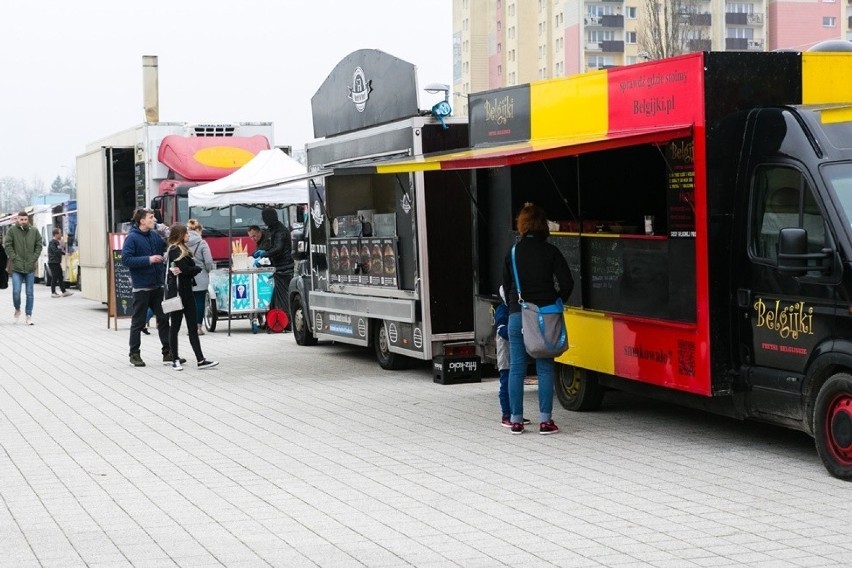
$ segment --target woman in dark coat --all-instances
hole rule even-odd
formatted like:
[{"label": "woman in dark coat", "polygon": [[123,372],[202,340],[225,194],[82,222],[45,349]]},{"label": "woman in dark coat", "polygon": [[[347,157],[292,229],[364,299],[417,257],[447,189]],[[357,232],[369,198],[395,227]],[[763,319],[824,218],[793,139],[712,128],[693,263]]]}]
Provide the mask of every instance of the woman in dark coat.
[{"label": "woman in dark coat", "polygon": [[166,299],[179,295],[184,309],[170,313],[170,350],[173,357],[172,368],[179,371],[183,369],[181,360],[178,353],[178,337],[182,319],[186,320],[190,343],[198,362],[198,369],[208,369],[216,366],[219,362],[207,360],[204,356],[201,348],[197,324],[198,318],[193,292],[194,276],[202,270],[195,263],[192,253],[188,247],[189,234],[185,225],[176,224],[171,227],[168,239],[167,260],[169,268],[167,275],[166,290],[164,295]]}]

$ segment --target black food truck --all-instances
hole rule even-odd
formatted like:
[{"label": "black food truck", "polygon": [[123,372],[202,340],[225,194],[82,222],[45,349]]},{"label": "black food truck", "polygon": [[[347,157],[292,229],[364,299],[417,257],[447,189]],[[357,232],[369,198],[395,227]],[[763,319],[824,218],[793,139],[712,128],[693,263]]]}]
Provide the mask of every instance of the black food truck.
[{"label": "black food truck", "polygon": [[387,157],[406,157],[468,146],[467,120],[434,116],[418,109],[415,66],[377,50],[364,49],[352,53],[339,62],[312,98],[314,136],[324,139],[306,145],[308,171],[328,173],[310,192],[309,215],[303,240],[296,243],[298,267],[290,288],[290,306],[295,338],[299,345],[312,345],[320,339],[372,347],[382,369],[402,368],[412,359],[435,360],[437,382],[470,382],[479,380],[479,361],[474,348],[471,202],[464,180],[454,172],[401,172],[387,177],[359,169]]}]

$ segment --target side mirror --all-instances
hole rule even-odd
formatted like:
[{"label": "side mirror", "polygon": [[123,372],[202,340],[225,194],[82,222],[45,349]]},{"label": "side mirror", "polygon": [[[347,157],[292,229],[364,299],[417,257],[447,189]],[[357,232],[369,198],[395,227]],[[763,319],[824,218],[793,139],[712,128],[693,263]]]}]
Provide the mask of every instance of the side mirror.
[{"label": "side mirror", "polygon": [[[831,272],[832,264],[829,260],[833,254],[831,249],[826,249],[813,253],[808,253],[808,233],[804,228],[790,227],[779,230],[777,268],[779,272],[793,276],[804,276],[809,272],[813,271],[826,274]],[[809,265],[809,261],[815,261],[814,263]]]}]

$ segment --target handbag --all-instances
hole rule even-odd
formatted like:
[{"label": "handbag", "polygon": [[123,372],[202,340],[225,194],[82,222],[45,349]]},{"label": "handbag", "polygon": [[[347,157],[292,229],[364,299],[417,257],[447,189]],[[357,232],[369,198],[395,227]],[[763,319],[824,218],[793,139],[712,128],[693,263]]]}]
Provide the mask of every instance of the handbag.
[{"label": "handbag", "polygon": [[558,298],[552,305],[540,306],[523,300],[515,258],[515,252],[516,245],[512,246],[512,261],[515,283],[518,293],[518,300],[521,307],[522,321],[522,330],[525,349],[532,358],[552,358],[561,355],[568,349],[567,332],[565,325],[562,299]]},{"label": "handbag", "polygon": [[[161,304],[162,310],[165,315],[173,312],[182,311],[184,308],[180,295],[178,293],[173,297],[164,299]],[[164,294],[168,293],[168,268],[165,273],[164,284]]]}]

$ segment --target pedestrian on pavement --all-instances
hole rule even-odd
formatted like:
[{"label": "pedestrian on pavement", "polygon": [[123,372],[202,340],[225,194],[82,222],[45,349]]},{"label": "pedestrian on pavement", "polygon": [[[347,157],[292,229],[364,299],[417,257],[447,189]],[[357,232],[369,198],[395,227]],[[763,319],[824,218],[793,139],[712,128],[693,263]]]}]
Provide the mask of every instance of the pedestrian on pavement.
[{"label": "pedestrian on pavement", "polygon": [[[271,264],[275,269],[273,276],[274,283],[271,307],[282,310],[289,316],[288,288],[293,276],[292,244],[289,229],[279,220],[276,208],[266,207],[262,211],[262,219],[267,225],[270,233],[271,247],[255,257],[260,258],[265,257],[270,259]],[[289,321],[285,330],[290,330]]]},{"label": "pedestrian on pavement", "polygon": [[[517,216],[516,225],[519,236],[515,252],[518,278],[522,283],[524,300],[542,306],[553,304],[558,297],[567,302],[573,288],[573,278],[565,258],[555,245],[545,242],[549,235],[546,213],[542,208],[531,203],[526,203]],[[527,365],[527,353],[523,341],[521,308],[514,273],[511,246],[505,258],[502,277],[504,290],[509,290],[509,321],[508,325],[510,366],[509,385],[511,434],[520,434],[524,433],[523,412],[524,381]],[[552,412],[555,364],[553,358],[536,358],[535,362],[538,379],[538,391],[540,418],[540,435],[556,434],[559,430],[552,420]],[[559,289],[554,288],[554,277]]]},{"label": "pedestrian on pavement", "polygon": [[164,258],[165,242],[155,230],[156,221],[153,211],[147,208],[137,208],[133,214],[132,225],[122,248],[122,262],[129,270],[132,284],[133,306],[129,342],[129,351],[130,363],[138,368],[146,366],[141,357],[141,333],[147,322],[147,312],[150,307],[156,320],[164,364],[171,364],[173,359],[169,349],[169,320],[162,311],[163,287],[165,276]]},{"label": "pedestrian on pavement", "polygon": [[173,358],[172,365],[173,369],[179,371],[183,370],[182,363],[186,361],[179,358],[178,337],[182,319],[186,320],[190,343],[197,360],[198,369],[209,369],[218,365],[217,361],[207,360],[204,356],[201,348],[197,325],[197,317],[195,303],[193,295],[194,277],[201,273],[202,269],[195,264],[192,252],[188,246],[190,236],[186,226],[179,224],[173,224],[170,229],[167,254],[168,269],[165,297],[170,298],[180,296],[184,309],[170,313],[170,348]]},{"label": "pedestrian on pavement", "polygon": [[17,218],[17,223],[8,229],[4,242],[4,247],[12,272],[14,319],[16,324],[20,321],[21,311],[21,286],[25,285],[26,300],[25,309],[26,325],[33,325],[32,315],[34,304],[34,288],[35,268],[43,246],[43,241],[38,231],[30,226],[28,214],[24,211],[19,211]]},{"label": "pedestrian on pavement", "polygon": [[195,263],[201,270],[195,277],[195,284],[192,289],[195,303],[197,319],[197,330],[199,335],[205,335],[202,324],[205,311],[206,301],[209,282],[209,275],[215,266],[209,246],[202,238],[203,225],[195,218],[188,220],[187,225],[189,237],[188,246],[192,253]]},{"label": "pedestrian on pavement", "polygon": [[[48,246],[48,266],[50,274],[51,292],[51,296],[55,298],[71,296],[73,293],[66,290],[62,265],[62,257],[66,254],[64,245],[62,242],[62,230],[57,227],[52,230],[52,238]],[[61,293],[55,292],[58,284]]]}]

